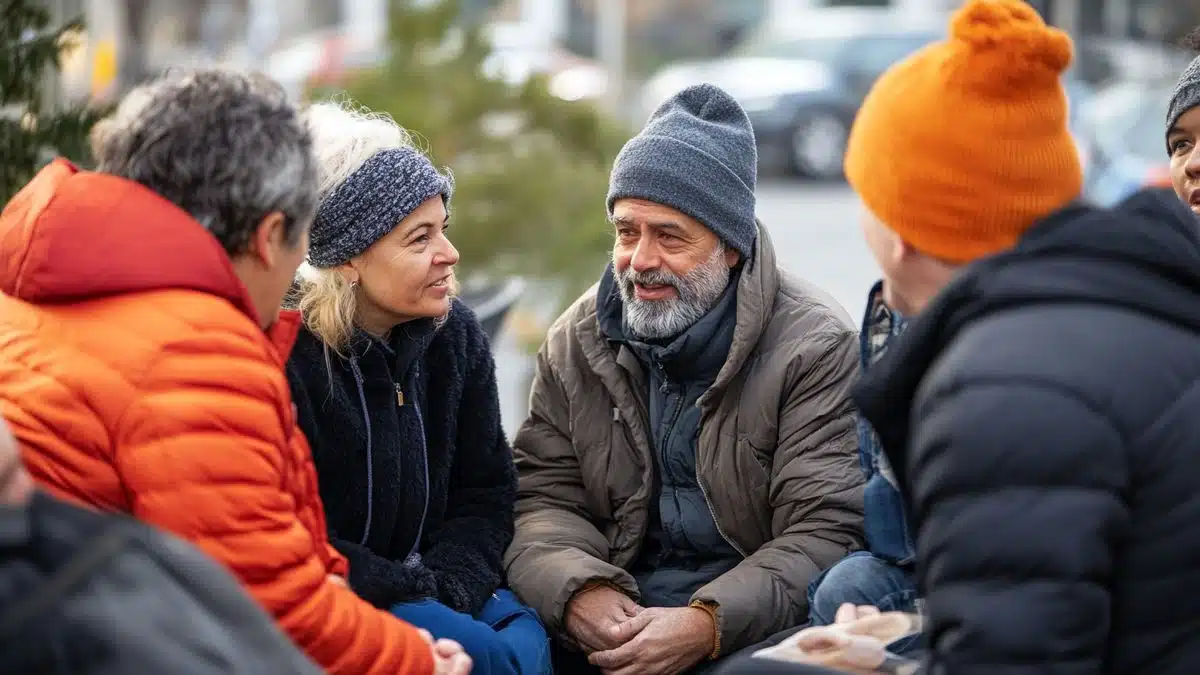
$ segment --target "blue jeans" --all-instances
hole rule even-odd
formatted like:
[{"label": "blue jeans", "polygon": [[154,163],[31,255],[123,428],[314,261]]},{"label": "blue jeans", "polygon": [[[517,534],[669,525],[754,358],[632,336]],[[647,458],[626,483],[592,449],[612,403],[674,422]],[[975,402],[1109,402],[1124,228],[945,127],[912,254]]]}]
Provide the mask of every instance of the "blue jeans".
[{"label": "blue jeans", "polygon": [[461,643],[474,662],[473,675],[550,675],[552,671],[547,633],[534,611],[521,603],[511,591],[501,588],[475,617],[458,612],[434,600],[429,599],[396,605],[391,610],[392,614],[419,628],[427,630],[436,638],[451,639]]},{"label": "blue jeans", "polygon": [[[918,612],[918,593],[910,571],[869,552],[862,551],[851,554],[834,565],[813,581],[808,592],[811,625],[827,625],[833,622],[839,607],[844,603],[859,605],[872,605],[884,611]],[[912,636],[893,643],[889,649],[898,654],[910,653],[921,647],[922,636]]]}]

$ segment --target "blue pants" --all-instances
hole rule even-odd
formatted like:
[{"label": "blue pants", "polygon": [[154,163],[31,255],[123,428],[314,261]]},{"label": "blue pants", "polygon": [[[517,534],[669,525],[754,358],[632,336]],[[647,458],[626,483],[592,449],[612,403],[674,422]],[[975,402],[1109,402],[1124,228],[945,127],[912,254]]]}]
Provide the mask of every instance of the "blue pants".
[{"label": "blue pants", "polygon": [[[884,559],[864,551],[854,553],[841,560],[814,580],[809,588],[810,624],[815,626],[832,624],[839,607],[844,603],[876,606],[882,611],[918,612],[918,593],[910,571]],[[896,641],[889,649],[898,654],[910,653],[921,647],[921,636],[915,636]]]},{"label": "blue pants", "polygon": [[497,591],[479,613],[474,617],[451,609],[435,600],[428,599],[394,606],[391,611],[396,616],[417,627],[427,630],[437,639],[450,639],[459,642],[474,661],[473,675],[549,675],[552,671],[547,633],[533,610],[522,604],[511,591],[503,589]]}]

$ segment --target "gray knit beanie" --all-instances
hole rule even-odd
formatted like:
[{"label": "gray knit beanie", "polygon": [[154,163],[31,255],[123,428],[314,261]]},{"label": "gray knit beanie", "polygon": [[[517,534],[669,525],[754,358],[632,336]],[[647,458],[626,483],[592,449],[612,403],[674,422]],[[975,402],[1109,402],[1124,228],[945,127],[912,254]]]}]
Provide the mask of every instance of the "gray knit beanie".
[{"label": "gray knit beanie", "polygon": [[607,209],[611,216],[615,200],[626,198],[637,198],[671,207],[700,221],[746,259],[752,255],[757,234],[755,215],[757,159],[755,139],[749,119],[738,103],[723,90],[710,84],[700,84],[683,90],[659,107],[639,134],[626,143],[614,163],[607,198]]},{"label": "gray knit beanie", "polygon": [[[1168,134],[1178,121],[1182,115],[1200,104],[1200,57],[1196,57],[1188,66],[1180,77],[1172,94],[1168,109],[1166,129]],[[1170,151],[1168,146],[1168,155]]]},{"label": "gray knit beanie", "polygon": [[317,214],[310,231],[308,262],[316,268],[336,267],[360,254],[384,236],[425,201],[440,194],[448,209],[453,190],[453,178],[438,171],[423,153],[412,147],[398,147],[380,151],[372,156],[319,204]]}]

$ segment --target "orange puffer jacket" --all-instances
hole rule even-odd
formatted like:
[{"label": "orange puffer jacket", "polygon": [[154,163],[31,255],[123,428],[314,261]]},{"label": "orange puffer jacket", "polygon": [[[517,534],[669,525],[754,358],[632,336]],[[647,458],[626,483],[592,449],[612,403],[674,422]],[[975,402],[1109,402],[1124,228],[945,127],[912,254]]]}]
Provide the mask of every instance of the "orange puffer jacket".
[{"label": "orange puffer jacket", "polygon": [[127,513],[189,539],[232,570],[300,647],[330,673],[432,674],[432,654],[414,628],[364,602],[328,576],[347,573],[346,561],[329,545],[310,449],[297,425],[283,366],[298,326],[278,323],[265,335],[244,289],[219,243],[186,213],[138,184],[107,175],[78,171],[67,162],[57,161],[42,171],[0,214],[0,389],[0,411],[14,429],[27,467],[38,482],[53,493],[95,507]]}]

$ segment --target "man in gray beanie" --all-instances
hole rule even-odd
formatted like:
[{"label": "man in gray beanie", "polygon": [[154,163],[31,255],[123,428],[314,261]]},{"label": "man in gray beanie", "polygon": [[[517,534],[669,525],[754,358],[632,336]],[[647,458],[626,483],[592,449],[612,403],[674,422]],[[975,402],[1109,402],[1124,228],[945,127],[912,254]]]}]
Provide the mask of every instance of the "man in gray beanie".
[{"label": "man in gray beanie", "polygon": [[754,135],[745,113],[727,93],[709,84],[686,89],[664,104],[616,158],[606,205],[616,234],[612,260],[601,279],[553,325],[538,357],[528,417],[513,442],[520,482],[515,538],[505,557],[509,583],[559,638],[558,669],[563,672],[671,673],[709,669],[712,662],[806,619],[806,588],[815,575],[861,545],[862,483],[849,390],[857,372],[856,334],[845,311],[824,292],[779,269],[771,241],[755,219],[756,153]]}]

